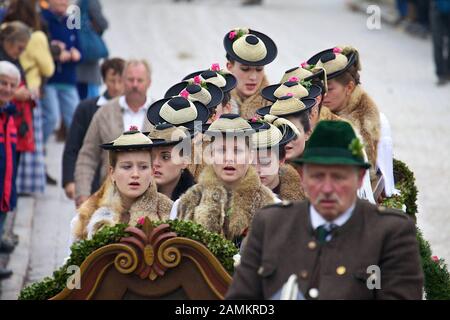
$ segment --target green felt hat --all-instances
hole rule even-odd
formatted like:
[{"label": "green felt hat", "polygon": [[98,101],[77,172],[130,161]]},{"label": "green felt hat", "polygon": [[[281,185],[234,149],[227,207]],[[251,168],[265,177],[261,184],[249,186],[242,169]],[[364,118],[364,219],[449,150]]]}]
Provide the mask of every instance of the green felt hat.
[{"label": "green felt hat", "polygon": [[320,121],[314,130],[306,146],[302,157],[292,160],[296,163],[311,163],[327,165],[351,165],[365,168],[369,168],[370,164],[365,162],[363,152],[364,146],[357,137],[353,129],[349,123],[342,121]]}]

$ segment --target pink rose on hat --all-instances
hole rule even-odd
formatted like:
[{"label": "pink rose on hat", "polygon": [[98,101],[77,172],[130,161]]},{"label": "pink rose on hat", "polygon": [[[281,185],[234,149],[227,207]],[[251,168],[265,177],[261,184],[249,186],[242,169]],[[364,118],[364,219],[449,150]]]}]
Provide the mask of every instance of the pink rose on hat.
[{"label": "pink rose on hat", "polygon": [[189,95],[189,92],[185,89],[183,89],[180,93],[179,95],[184,98],[187,99]]},{"label": "pink rose on hat", "polygon": [[201,84],[201,79],[199,75],[196,75],[193,79],[195,84]]},{"label": "pink rose on hat", "polygon": [[211,70],[217,72],[219,72],[221,70],[220,67],[219,63],[213,63],[211,67]]}]

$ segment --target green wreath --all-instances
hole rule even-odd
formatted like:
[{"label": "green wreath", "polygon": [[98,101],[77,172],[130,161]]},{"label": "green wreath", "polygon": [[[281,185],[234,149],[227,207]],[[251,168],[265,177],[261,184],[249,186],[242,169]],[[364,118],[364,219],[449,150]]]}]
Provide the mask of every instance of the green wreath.
[{"label": "green wreath", "polygon": [[[85,259],[94,251],[106,245],[119,242],[122,237],[130,236],[124,231],[128,226],[124,224],[119,224],[112,227],[105,227],[95,234],[91,240],[83,240],[72,245],[70,257],[61,268],[53,272],[53,276],[44,278],[43,280],[32,284],[21,291],[18,298],[20,300],[46,300],[54,296],[63,290],[71,273],[67,271],[69,266],[75,265],[80,266]],[[204,244],[218,259],[226,270],[231,274],[234,272],[234,263],[233,256],[239,252],[233,243],[227,240],[218,234],[210,232],[201,226],[191,221],[171,220],[166,221],[159,221],[154,223],[154,227],[164,223],[169,224],[172,231],[176,232],[178,237],[186,237]]]},{"label": "green wreath", "polygon": [[[444,260],[433,256],[430,245],[423,237],[422,233],[417,226],[417,237],[425,279],[425,298],[431,300],[450,300],[450,275]],[[396,195],[392,197],[385,199],[382,204],[387,207],[402,209],[415,220],[417,212],[417,189],[413,172],[408,168],[406,164],[401,161],[394,159],[394,178],[396,182],[396,188],[400,191],[400,195]]]}]

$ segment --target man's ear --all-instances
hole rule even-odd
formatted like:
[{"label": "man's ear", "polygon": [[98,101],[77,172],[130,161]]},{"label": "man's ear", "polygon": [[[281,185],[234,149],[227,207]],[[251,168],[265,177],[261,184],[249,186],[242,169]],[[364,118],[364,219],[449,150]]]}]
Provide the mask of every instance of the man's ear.
[{"label": "man's ear", "polygon": [[111,166],[109,166],[109,174],[111,177],[114,171],[114,168]]}]

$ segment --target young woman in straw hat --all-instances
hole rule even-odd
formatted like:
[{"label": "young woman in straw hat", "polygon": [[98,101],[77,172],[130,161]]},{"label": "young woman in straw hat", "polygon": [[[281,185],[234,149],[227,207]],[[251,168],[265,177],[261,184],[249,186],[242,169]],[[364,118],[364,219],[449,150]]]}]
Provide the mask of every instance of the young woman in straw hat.
[{"label": "young woman in straw hat", "polygon": [[392,141],[389,122],[384,114],[380,112],[374,101],[361,86],[359,72],[361,69],[359,54],[355,48],[349,46],[345,47],[337,47],[325,50],[318,53],[308,60],[308,64],[323,68],[326,70],[328,82],[328,92],[323,103],[335,114],[351,123],[355,129],[362,137],[365,144],[365,149],[371,166],[371,180],[376,181],[376,168],[380,169],[384,179],[385,187],[385,193],[389,196],[397,192],[394,186],[392,158]]},{"label": "young woman in straw hat", "polygon": [[151,151],[152,165],[152,173],[159,192],[165,195],[174,201],[180,197],[188,189],[195,184],[194,178],[190,172],[186,169],[190,161],[189,157],[184,154],[183,148],[189,148],[191,141],[191,135],[185,127],[177,127],[168,123],[164,124],[159,124],[147,135],[153,142],[153,147]]},{"label": "young woman in straw hat", "polygon": [[[215,91],[210,91],[202,87],[201,84],[194,84],[184,83],[184,88],[178,88],[173,92],[174,96],[171,96],[166,93],[168,97],[157,101],[150,106],[147,113],[147,118],[151,124],[156,125],[165,123],[175,126],[182,126],[188,129],[193,135],[191,138],[192,143],[190,151],[191,161],[188,168],[192,175],[197,178],[202,168],[202,162],[203,152],[201,147],[203,127],[210,117],[210,108],[220,103],[223,95],[219,88],[220,96],[218,100],[216,96]],[[181,90],[177,96],[177,90]],[[208,88],[212,88],[211,84]]]},{"label": "young woman in straw hat", "polygon": [[230,31],[224,36],[224,45],[226,52],[227,64],[227,68],[237,79],[237,86],[231,93],[231,102],[234,113],[238,113],[245,119],[249,119],[255,115],[256,110],[262,106],[266,105],[266,101],[260,95],[260,91],[269,84],[265,76],[264,67],[275,59],[277,55],[277,48],[274,42],[267,35],[251,29],[245,28],[238,28]]},{"label": "young woman in straw hat", "polygon": [[[219,119],[222,114],[230,114],[232,109],[230,101],[231,97],[230,93],[236,86],[237,80],[231,73],[221,68],[218,63],[213,63],[209,69],[194,72],[184,77],[184,81],[196,82],[214,85],[221,89],[223,95],[221,103],[209,108],[210,114],[208,119],[205,125],[205,129],[213,122],[218,119]],[[192,140],[192,155],[191,162],[188,167],[189,170],[197,181],[201,172],[207,163],[203,152],[208,147],[209,143],[208,139],[204,139],[202,134],[197,133]]]},{"label": "young woman in straw hat", "polygon": [[104,226],[110,226],[120,223],[135,225],[140,217],[146,216],[153,220],[162,220],[167,219],[173,202],[166,196],[157,192],[156,184],[152,177],[151,170],[151,149],[153,145],[153,141],[133,127],[112,142],[100,146],[109,151],[110,166],[109,175],[99,190],[90,197],[78,210],[77,214],[71,223],[71,238],[72,242],[90,238]]},{"label": "young woman in straw hat", "polygon": [[184,220],[191,220],[202,225],[209,231],[218,233],[240,245],[240,241],[245,235],[251,223],[253,217],[257,209],[277,201],[276,197],[271,190],[262,184],[255,169],[252,165],[253,155],[250,145],[250,138],[253,130],[249,123],[236,114],[223,115],[211,124],[205,135],[212,136],[211,151],[212,164],[205,167],[200,176],[197,184],[188,190],[180,199],[175,202],[171,212],[171,218],[176,218]]},{"label": "young woman in straw hat", "polygon": [[379,110],[373,101],[363,89],[360,85],[360,64],[358,51],[352,47],[335,47],[318,53],[308,60],[308,64],[323,67],[327,73],[327,79],[328,91],[323,104],[328,107],[332,112],[345,119],[349,120],[352,124],[363,137],[370,163],[374,166],[376,161],[378,140],[380,139],[380,123]]},{"label": "young woman in straw hat", "polygon": [[266,115],[263,119],[250,121],[251,126],[256,130],[252,137],[252,147],[255,151],[255,167],[262,183],[273,191],[282,200],[288,200],[293,201],[306,199],[300,181],[300,176],[292,166],[286,163],[286,145],[297,138],[301,134],[291,122],[285,119],[270,115]]},{"label": "young woman in straw hat", "polygon": [[[310,83],[313,89],[319,87],[321,93],[315,96],[316,104],[308,110],[311,130],[313,130],[320,120],[331,120],[335,121],[339,120],[342,121],[343,119],[331,112],[327,107],[323,105],[324,98],[328,89],[326,72],[324,68],[319,68],[308,65],[305,61],[298,66],[288,69],[283,75],[280,84],[281,84],[293,78],[297,78],[302,83]],[[265,87],[262,92],[263,96],[268,91]]]},{"label": "young woman in straw hat", "polygon": [[306,89],[306,88],[299,84],[298,92],[303,92],[302,94],[295,96],[295,94],[283,92],[284,96],[280,96],[271,106],[258,109],[257,112],[260,116],[264,116],[269,115],[284,118],[291,122],[297,128],[297,137],[288,143],[285,148],[286,150],[286,159],[289,161],[301,156],[305,147],[305,144],[311,132],[311,129],[309,117],[309,110],[316,105],[316,101],[314,95],[310,95]]}]

